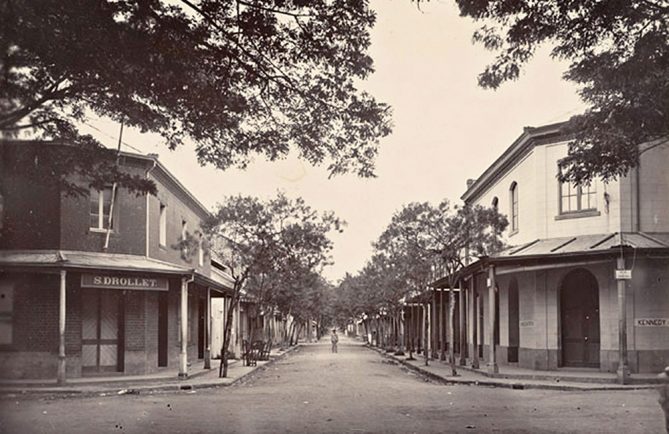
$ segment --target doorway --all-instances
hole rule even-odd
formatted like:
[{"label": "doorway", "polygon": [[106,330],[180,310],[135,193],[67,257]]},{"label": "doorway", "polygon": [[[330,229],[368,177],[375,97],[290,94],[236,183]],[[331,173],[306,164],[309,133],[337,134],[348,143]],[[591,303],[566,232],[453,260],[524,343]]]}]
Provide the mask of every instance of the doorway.
[{"label": "doorway", "polygon": [[588,270],[578,269],[567,274],[562,283],[560,291],[560,306],[562,357],[562,366],[569,367],[599,367],[600,359],[599,291],[596,279]]},{"label": "doorway", "polygon": [[160,292],[158,295],[158,367],[164,367],[168,366],[168,292]]},{"label": "doorway", "polygon": [[507,361],[510,363],[514,363],[518,362],[519,336],[519,302],[518,283],[516,278],[512,278],[509,284],[508,293],[508,334],[509,338],[508,355]]},{"label": "doorway", "polygon": [[123,372],[123,301],[122,292],[118,290],[94,289],[82,289],[82,370],[83,374],[93,374],[117,372]]},{"label": "doorway", "polygon": [[200,298],[198,300],[198,359],[203,359],[205,350],[205,341],[206,319],[206,303],[204,299]]}]

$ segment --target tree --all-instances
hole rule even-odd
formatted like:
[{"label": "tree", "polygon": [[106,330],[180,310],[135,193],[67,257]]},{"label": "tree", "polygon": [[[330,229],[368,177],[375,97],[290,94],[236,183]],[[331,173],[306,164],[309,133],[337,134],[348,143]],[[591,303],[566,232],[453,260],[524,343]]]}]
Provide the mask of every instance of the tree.
[{"label": "tree", "polygon": [[[478,205],[474,206],[451,207],[449,200],[444,200],[435,207],[428,203],[411,203],[394,215],[391,223],[381,236],[377,245],[403,254],[407,261],[411,258],[419,258],[420,269],[415,266],[406,267],[413,273],[411,279],[417,282],[423,282],[432,276],[435,268],[444,271],[449,291],[449,357],[452,375],[456,375],[454,349],[454,323],[455,291],[462,276],[462,271],[471,257],[488,256],[504,247],[500,237],[508,224],[506,219],[493,208],[485,208]],[[415,274],[419,270],[423,277]]]},{"label": "tree", "polygon": [[[363,0],[252,0],[103,1],[61,0],[15,0],[0,3],[0,135],[9,136],[28,131],[78,147],[102,147],[92,137],[80,135],[77,125],[92,113],[141,130],[159,134],[171,150],[190,139],[195,143],[198,162],[224,169],[233,166],[245,167],[253,155],[260,154],[271,160],[283,157],[293,148],[312,165],[328,161],[331,175],[354,171],[361,176],[372,176],[378,139],[390,133],[389,108],[357,88],[357,80],[366,78],[373,70],[372,60],[366,53],[375,16]],[[60,180],[65,174],[46,170],[43,174]],[[129,179],[122,179],[130,188],[147,189]]]},{"label": "tree", "polygon": [[341,230],[342,222],[331,213],[318,214],[300,198],[292,200],[281,193],[276,197],[265,202],[253,197],[239,196],[228,197],[205,227],[208,237],[214,240],[212,247],[216,255],[230,271],[233,281],[233,286],[230,305],[225,320],[222,354],[219,375],[223,377],[227,376],[229,346],[233,312],[239,302],[243,290],[251,277],[261,275],[276,276],[290,271],[288,264],[295,260],[315,268],[327,261],[329,252],[332,248],[332,243],[327,234],[333,230]]},{"label": "tree", "polygon": [[[494,61],[479,76],[479,83],[482,87],[495,89],[505,81],[517,79],[521,70],[541,44],[552,44],[552,57],[571,61],[564,78],[581,86],[580,95],[590,106],[585,113],[572,117],[565,131],[573,136],[563,165],[566,169],[559,176],[560,180],[587,184],[596,174],[607,180],[622,176],[638,164],[640,153],[666,142],[669,134],[669,4],[663,0],[617,0],[597,1],[567,0],[563,1],[543,0],[456,0],[462,15],[487,23],[474,34],[475,41],[498,53]],[[652,143],[639,150],[639,144]]]}]

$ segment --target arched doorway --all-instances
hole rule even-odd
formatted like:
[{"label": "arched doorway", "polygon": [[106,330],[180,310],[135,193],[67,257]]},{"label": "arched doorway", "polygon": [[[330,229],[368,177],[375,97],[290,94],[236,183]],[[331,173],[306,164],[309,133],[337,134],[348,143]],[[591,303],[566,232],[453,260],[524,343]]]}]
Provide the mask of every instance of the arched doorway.
[{"label": "arched doorway", "polygon": [[567,274],[562,283],[560,291],[560,305],[562,356],[562,366],[569,367],[599,367],[600,357],[599,292],[596,279],[588,270],[578,269]]}]

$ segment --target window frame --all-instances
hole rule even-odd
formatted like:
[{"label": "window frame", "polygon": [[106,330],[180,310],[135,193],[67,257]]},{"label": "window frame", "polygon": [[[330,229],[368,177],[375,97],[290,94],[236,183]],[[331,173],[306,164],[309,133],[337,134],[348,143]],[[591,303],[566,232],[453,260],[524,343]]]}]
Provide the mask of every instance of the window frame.
[{"label": "window frame", "polygon": [[[89,221],[88,223],[90,232],[106,232],[110,230],[115,233],[117,225],[117,219],[112,214],[111,227],[107,227],[109,220],[109,213],[105,214],[104,209],[106,192],[109,191],[109,212],[116,214],[116,207],[111,207],[111,202],[113,194],[113,186],[105,186],[102,190],[94,188],[91,188],[89,194]],[[92,193],[97,191],[97,207],[98,205],[97,213],[92,213],[91,207],[93,200]],[[91,225],[91,218],[95,215],[97,215],[98,222],[96,227]]]},{"label": "window frame", "polygon": [[[597,187],[594,180],[587,186],[578,186],[568,182],[562,182],[558,179],[557,185],[558,193],[557,202],[558,200],[558,215],[555,219],[561,219],[573,217],[590,216],[600,215],[597,203]],[[576,209],[571,209],[565,210],[563,204],[565,198],[570,205],[572,196],[576,201]],[[594,206],[583,208],[584,199],[585,197],[587,202],[590,206],[594,201]],[[563,191],[564,187],[568,188],[568,194],[564,195]],[[558,170],[560,171],[564,168],[558,165]]]},{"label": "window frame", "polygon": [[511,230],[510,234],[513,235],[519,231],[519,209],[518,184],[515,180],[510,184],[509,190],[510,216]]},{"label": "window frame", "polygon": [[160,202],[159,205],[159,237],[158,241],[160,247],[167,247],[167,205]]}]

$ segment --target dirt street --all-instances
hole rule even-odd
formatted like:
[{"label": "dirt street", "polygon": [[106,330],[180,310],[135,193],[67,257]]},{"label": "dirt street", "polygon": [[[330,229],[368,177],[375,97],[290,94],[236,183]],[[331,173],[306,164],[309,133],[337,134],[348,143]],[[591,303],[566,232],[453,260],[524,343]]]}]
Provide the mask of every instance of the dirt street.
[{"label": "dirt street", "polygon": [[652,390],[625,392],[567,392],[499,389],[469,386],[447,386],[430,382],[396,365],[358,343],[341,338],[338,354],[331,354],[329,340],[324,338],[321,344],[306,346],[245,382],[232,387],[172,393],[59,399],[13,398],[0,401],[0,433],[27,433],[31,432],[70,433],[110,432],[127,433],[202,432],[275,433],[287,432],[310,433],[329,432],[333,433],[388,432],[398,433],[425,432],[485,432],[534,433],[548,432],[661,433],[664,429],[663,415],[657,402],[657,393]]}]

